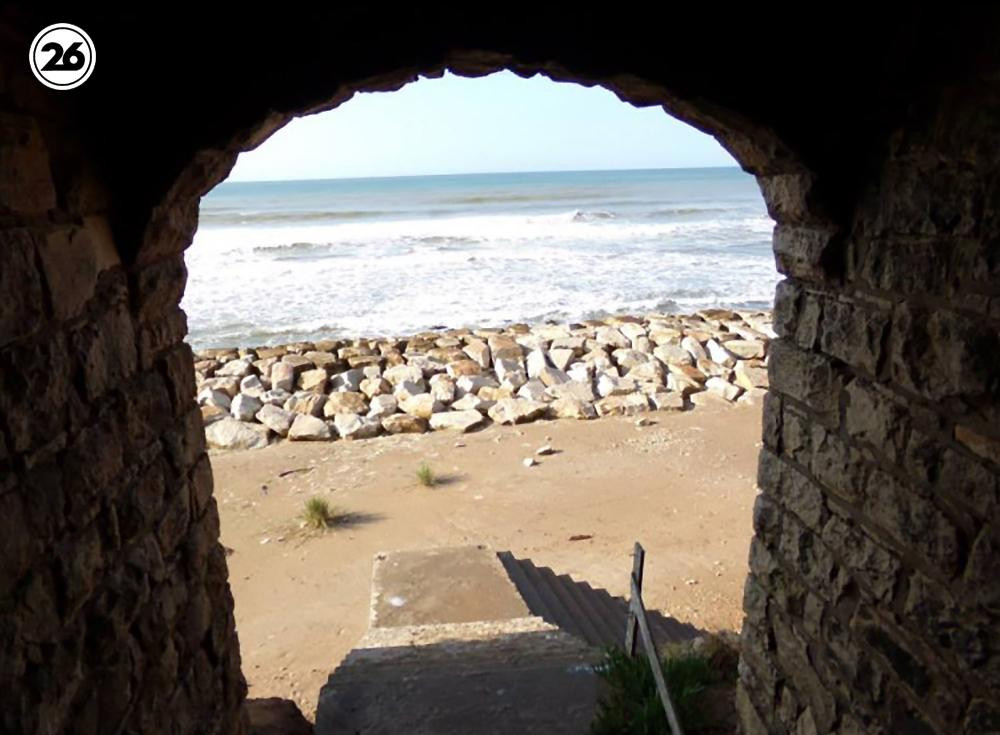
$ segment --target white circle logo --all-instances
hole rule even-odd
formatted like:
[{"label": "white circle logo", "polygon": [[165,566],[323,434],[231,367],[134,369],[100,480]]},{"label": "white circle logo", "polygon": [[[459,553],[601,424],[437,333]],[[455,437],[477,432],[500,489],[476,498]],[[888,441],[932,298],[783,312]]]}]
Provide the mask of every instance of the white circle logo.
[{"label": "white circle logo", "polygon": [[56,23],[45,28],[37,34],[31,45],[29,53],[29,62],[32,70],[39,82],[53,90],[66,90],[76,88],[83,84],[93,72],[96,56],[93,42],[87,33],[77,26],[66,23]]}]

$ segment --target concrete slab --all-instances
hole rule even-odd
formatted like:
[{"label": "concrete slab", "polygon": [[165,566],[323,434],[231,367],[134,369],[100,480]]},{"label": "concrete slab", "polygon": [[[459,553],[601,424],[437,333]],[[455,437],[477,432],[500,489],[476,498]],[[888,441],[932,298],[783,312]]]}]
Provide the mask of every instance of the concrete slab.
[{"label": "concrete slab", "polygon": [[494,552],[485,545],[412,551],[397,551],[377,554],[373,567],[371,628],[427,625],[511,619],[529,617],[531,613]]}]

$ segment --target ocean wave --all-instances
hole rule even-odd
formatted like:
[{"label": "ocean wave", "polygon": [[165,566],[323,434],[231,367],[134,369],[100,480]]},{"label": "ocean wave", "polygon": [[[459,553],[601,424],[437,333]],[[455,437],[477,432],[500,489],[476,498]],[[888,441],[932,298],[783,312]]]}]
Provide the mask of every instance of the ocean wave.
[{"label": "ocean wave", "polygon": [[344,221],[363,220],[401,214],[397,211],[379,210],[327,210],[305,211],[233,211],[205,209],[200,213],[199,224],[203,226],[252,225],[329,221]]}]

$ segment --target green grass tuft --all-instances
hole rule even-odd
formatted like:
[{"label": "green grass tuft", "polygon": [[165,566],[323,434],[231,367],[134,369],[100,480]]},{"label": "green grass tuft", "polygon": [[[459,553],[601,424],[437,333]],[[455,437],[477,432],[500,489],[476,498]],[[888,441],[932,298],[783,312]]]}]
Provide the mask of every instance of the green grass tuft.
[{"label": "green grass tuft", "polygon": [[308,527],[317,530],[323,530],[335,524],[339,515],[334,508],[324,498],[318,497],[313,497],[306,501],[302,514],[302,517]]},{"label": "green grass tuft", "polygon": [[435,485],[437,481],[436,475],[431,467],[426,462],[422,462],[416,472],[416,478],[420,485],[427,487],[431,487]]},{"label": "green grass tuft", "polygon": [[[670,732],[666,716],[658,696],[652,670],[645,654],[630,659],[620,648],[607,649],[604,660],[596,669],[607,685],[606,692],[600,703],[590,731],[595,735],[653,735]],[[697,733],[713,727],[702,698],[705,688],[717,680],[707,658],[694,652],[664,659],[662,664],[664,677],[680,722],[686,733]]]}]

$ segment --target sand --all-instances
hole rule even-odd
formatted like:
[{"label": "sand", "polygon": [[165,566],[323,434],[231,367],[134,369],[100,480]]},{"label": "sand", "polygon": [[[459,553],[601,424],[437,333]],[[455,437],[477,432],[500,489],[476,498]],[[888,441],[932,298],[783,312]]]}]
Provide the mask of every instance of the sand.
[{"label": "sand", "polygon": [[[592,421],[543,421],[515,427],[493,426],[473,434],[435,433],[327,443],[280,443],[261,450],[212,453],[216,497],[219,502],[223,544],[232,550],[228,558],[243,664],[252,697],[291,697],[312,720],[320,686],[367,629],[372,561],[376,552],[484,543],[622,596],[626,594],[633,542],[639,540],[647,549],[644,597],[646,605],[706,630],[739,629],[750,536],[761,419],[759,406],[711,405],[680,413],[656,412],[641,415],[649,426],[637,426],[638,417],[610,417]],[[347,515],[347,521],[324,532],[307,532],[300,528],[301,507],[311,496],[323,496]],[[423,460],[431,465],[442,480],[431,489],[418,484],[414,473]],[[525,467],[522,460],[549,444],[557,453],[537,458],[537,467]]]}]

